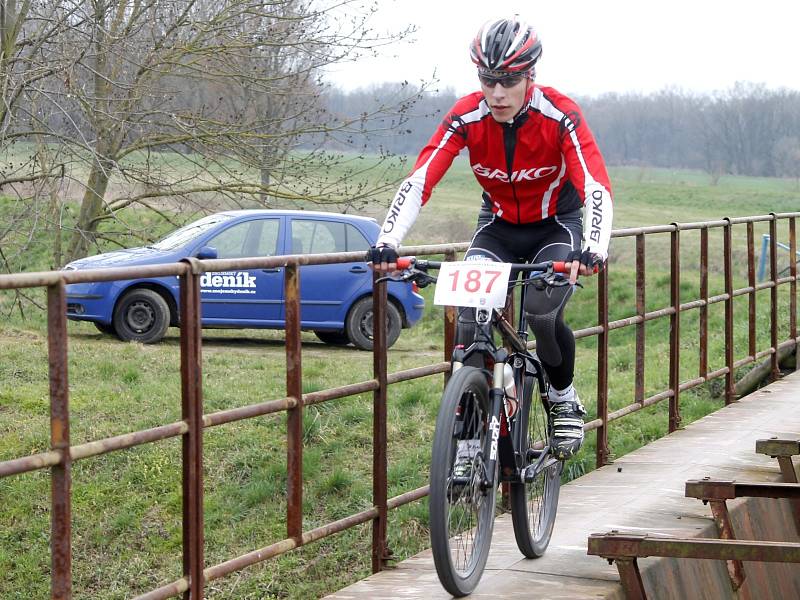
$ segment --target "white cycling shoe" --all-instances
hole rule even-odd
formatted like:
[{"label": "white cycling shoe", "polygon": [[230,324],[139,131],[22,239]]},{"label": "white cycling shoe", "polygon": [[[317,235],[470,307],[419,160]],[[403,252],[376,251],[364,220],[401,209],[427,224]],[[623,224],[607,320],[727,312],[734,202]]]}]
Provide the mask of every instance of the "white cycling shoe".
[{"label": "white cycling shoe", "polygon": [[551,387],[548,394],[550,402],[550,417],[553,424],[551,446],[553,455],[559,460],[565,460],[575,455],[581,447],[584,439],[583,418],[586,414],[585,409],[581,403],[573,386],[571,386],[565,390],[559,392]]}]

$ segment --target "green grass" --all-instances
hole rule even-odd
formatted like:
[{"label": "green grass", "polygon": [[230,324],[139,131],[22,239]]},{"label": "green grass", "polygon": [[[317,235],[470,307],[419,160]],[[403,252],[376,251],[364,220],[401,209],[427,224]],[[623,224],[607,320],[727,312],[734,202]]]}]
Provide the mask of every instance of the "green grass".
[{"label": "green grass", "polygon": [[[181,450],[179,440],[170,440],[76,462],[73,468],[74,597],[127,598],[181,577]],[[206,429],[204,439],[206,564],[213,565],[285,538],[286,480],[285,415],[273,415]],[[69,369],[72,444],[76,444],[180,420],[179,333],[172,328],[165,342],[156,346],[120,343],[100,334],[89,324],[69,323]],[[365,394],[308,407],[303,417],[304,529],[309,530],[371,506],[372,396]],[[661,170],[613,169],[617,228],[794,210],[800,205],[793,181],[725,177],[714,187],[704,174]],[[13,293],[0,291],[0,461],[49,450],[49,407],[45,314],[28,302],[24,320],[11,306]],[[208,598],[317,598],[370,573],[370,527],[360,526],[209,584]],[[49,474],[44,471],[0,479],[0,598],[21,599],[47,597],[49,588]],[[282,332],[205,330],[203,350],[204,413],[285,397],[285,359]],[[442,376],[392,385],[388,404],[389,494],[393,496],[426,484],[432,435]],[[470,235],[478,207],[477,187],[463,162],[457,162],[422,213],[409,243],[463,240]],[[372,378],[372,356],[352,349],[323,346],[312,334],[303,334],[303,390],[309,392]],[[420,325],[404,332],[389,354],[390,372],[441,361],[442,309],[431,304],[432,290],[427,288],[428,310]],[[667,433],[666,401],[612,423],[608,435],[613,459]],[[635,327],[625,327],[609,334],[609,389],[610,411],[633,402]],[[400,560],[428,546],[427,504],[422,500],[390,513],[389,545]],[[634,254],[631,239],[615,239],[612,245],[610,319],[634,315]],[[669,306],[669,233],[647,239],[647,311]],[[646,326],[645,395],[666,389],[669,319],[659,319]],[[596,411],[596,337],[578,340],[576,384],[591,415]],[[684,425],[723,405],[719,379],[680,395]],[[681,316],[681,380],[695,378],[698,370],[698,316],[694,310]],[[596,279],[588,279],[567,307],[567,319],[575,329],[596,325]],[[697,297],[697,231],[681,234],[682,301]],[[709,368],[723,367],[722,303],[709,307]],[[721,232],[710,232],[710,294],[722,292]],[[745,354],[747,343],[747,297],[735,299],[737,359]],[[769,345],[769,289],[758,292],[758,348]],[[743,226],[734,228],[736,287],[747,284]],[[568,466],[568,477],[578,476],[594,467],[594,435],[590,435],[585,448]],[[37,240],[26,270],[47,268],[48,240]],[[780,292],[781,340],[787,336],[787,285]],[[138,228],[146,217],[132,210],[126,216]],[[43,293],[31,290],[29,295],[43,305]],[[755,227],[757,244],[766,226]]]}]

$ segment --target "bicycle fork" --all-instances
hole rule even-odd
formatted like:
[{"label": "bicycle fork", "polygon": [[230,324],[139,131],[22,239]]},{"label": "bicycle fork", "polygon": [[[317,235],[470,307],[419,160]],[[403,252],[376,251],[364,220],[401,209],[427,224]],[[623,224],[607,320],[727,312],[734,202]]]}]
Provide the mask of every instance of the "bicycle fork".
[{"label": "bicycle fork", "polygon": [[500,451],[501,435],[508,435],[508,426],[504,409],[504,389],[503,385],[505,361],[499,360],[493,365],[493,384],[489,394],[490,411],[488,417],[487,435],[484,444],[483,453],[488,458],[485,462],[484,477],[480,487],[483,491],[491,489],[498,484],[495,477],[498,462],[500,458]]}]

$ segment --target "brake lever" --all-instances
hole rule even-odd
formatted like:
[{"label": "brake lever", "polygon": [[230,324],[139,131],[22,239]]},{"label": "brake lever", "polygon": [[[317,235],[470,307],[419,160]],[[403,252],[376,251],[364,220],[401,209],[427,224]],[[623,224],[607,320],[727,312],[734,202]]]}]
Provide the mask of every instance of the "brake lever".
[{"label": "brake lever", "polygon": [[388,276],[381,277],[376,280],[375,279],[375,283],[379,283],[387,281],[401,282],[405,280],[401,277],[395,277],[387,275]]},{"label": "brake lever", "polygon": [[376,284],[385,281],[403,282],[411,280],[415,280],[419,288],[423,288],[437,281],[436,277],[434,277],[423,271],[416,269],[410,269],[402,275],[398,277],[389,275],[380,278],[376,280]]},{"label": "brake lever", "polygon": [[415,278],[415,280],[419,288],[424,288],[431,284],[437,282],[437,278],[425,272],[421,271],[417,271]]}]

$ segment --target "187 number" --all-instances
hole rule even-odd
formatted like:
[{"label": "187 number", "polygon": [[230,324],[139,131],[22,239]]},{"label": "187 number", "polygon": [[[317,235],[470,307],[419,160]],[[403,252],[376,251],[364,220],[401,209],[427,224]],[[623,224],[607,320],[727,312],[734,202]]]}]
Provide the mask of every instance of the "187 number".
[{"label": "187 number", "polygon": [[[451,292],[457,291],[459,284],[463,285],[463,289],[470,293],[477,293],[481,288],[483,283],[488,279],[484,292],[488,294],[491,293],[493,285],[503,271],[487,270],[482,271],[475,269],[471,269],[462,274],[465,276],[461,278],[462,272],[458,270],[450,271],[449,276],[452,280]],[[482,275],[486,276],[485,280]]]}]

